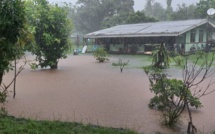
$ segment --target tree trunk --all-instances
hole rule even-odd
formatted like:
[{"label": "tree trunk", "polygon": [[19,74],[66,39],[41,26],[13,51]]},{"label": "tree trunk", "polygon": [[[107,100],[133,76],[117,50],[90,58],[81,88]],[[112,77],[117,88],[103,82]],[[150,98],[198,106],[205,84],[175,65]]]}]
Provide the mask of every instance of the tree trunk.
[{"label": "tree trunk", "polygon": [[15,98],[16,94],[16,83],[17,71],[17,67],[16,69],[17,64],[16,60],[16,56],[15,55],[15,60],[14,73],[14,87],[13,98]]},{"label": "tree trunk", "polygon": [[2,84],[3,78],[3,74],[5,73],[1,72],[0,73],[0,85]]},{"label": "tree trunk", "polygon": [[193,124],[192,119],[192,114],[190,110],[189,104],[187,102],[186,100],[186,103],[189,117],[190,122],[189,120],[187,131],[187,134],[196,134],[197,133],[197,129],[196,128]]},{"label": "tree trunk", "polygon": [[53,69],[57,69],[58,62],[54,62],[56,63],[50,66],[52,70]]}]

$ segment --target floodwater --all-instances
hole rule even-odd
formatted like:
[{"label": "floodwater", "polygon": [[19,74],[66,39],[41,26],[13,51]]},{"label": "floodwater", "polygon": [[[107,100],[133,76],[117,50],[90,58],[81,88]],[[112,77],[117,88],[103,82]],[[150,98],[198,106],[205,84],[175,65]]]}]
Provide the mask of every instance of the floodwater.
[{"label": "floodwater", "polygon": [[[66,59],[59,61],[59,69],[55,70],[42,69],[31,70],[28,64],[19,76],[17,80],[17,94],[15,99],[12,98],[12,92],[10,92],[6,107],[9,113],[17,117],[22,117],[40,120],[56,120],[78,122],[87,123],[104,126],[122,128],[127,128],[132,129],[138,132],[144,132],[147,134],[152,134],[159,131],[166,134],[179,133],[185,133],[188,119],[186,112],[182,117],[177,129],[172,130],[165,127],[162,123],[162,116],[160,112],[148,108],[148,104],[153,95],[149,90],[149,84],[148,79],[142,69],[125,67],[123,73],[120,73],[120,69],[117,67],[113,67],[111,64],[118,61],[118,57],[111,57],[109,62],[103,63],[97,63],[95,59],[92,55],[79,55],[77,56],[70,56]],[[204,107],[198,110],[194,110],[193,117],[194,123],[199,131],[207,133],[215,130],[215,92],[205,97],[201,98]],[[7,84],[13,75],[13,71],[4,76],[4,82]],[[32,55],[27,55],[27,59],[33,59]],[[11,86],[10,91],[13,90]]]}]

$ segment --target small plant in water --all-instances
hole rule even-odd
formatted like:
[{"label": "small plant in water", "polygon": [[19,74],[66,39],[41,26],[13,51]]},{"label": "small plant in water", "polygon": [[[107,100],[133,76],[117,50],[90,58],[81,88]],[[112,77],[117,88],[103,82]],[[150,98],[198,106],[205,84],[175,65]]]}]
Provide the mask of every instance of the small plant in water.
[{"label": "small plant in water", "polygon": [[121,74],[123,71],[124,67],[128,65],[129,61],[129,59],[127,62],[123,62],[120,58],[118,62],[119,63],[112,63],[113,66],[119,66],[120,68]]},{"label": "small plant in water", "polygon": [[107,52],[103,49],[105,48],[99,48],[94,51],[94,56],[96,59],[97,60],[100,62],[109,61],[108,57],[107,59],[108,55]]}]

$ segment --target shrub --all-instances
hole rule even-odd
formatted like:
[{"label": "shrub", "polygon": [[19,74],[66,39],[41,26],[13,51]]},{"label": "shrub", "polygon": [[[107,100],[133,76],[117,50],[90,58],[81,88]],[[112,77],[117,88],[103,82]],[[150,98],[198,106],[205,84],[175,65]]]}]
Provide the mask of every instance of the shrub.
[{"label": "shrub", "polygon": [[129,59],[127,62],[123,62],[120,58],[118,62],[119,63],[112,63],[113,66],[119,66],[120,68],[121,74],[123,71],[124,67],[128,65],[129,61]]},{"label": "shrub", "polygon": [[176,64],[176,65],[181,66],[184,64],[184,60],[182,56],[176,56],[174,59],[174,60]]},{"label": "shrub", "polygon": [[149,105],[147,105],[151,108],[160,110],[163,114],[165,122],[166,125],[171,127],[175,125],[180,117],[182,112],[183,112],[187,105],[189,105],[193,107],[198,108],[202,107],[202,105],[199,99],[191,94],[191,92],[184,84],[182,80],[172,79],[167,78],[167,74],[162,73],[162,71],[156,68],[152,68],[148,67],[150,68],[145,68],[145,71],[149,77],[150,83],[150,89],[155,95],[150,101]]},{"label": "shrub", "polygon": [[108,56],[106,50],[105,52],[104,48],[99,48],[94,51],[94,56],[96,59],[97,60],[100,62],[104,62],[106,59],[106,61],[110,60],[106,57]]}]

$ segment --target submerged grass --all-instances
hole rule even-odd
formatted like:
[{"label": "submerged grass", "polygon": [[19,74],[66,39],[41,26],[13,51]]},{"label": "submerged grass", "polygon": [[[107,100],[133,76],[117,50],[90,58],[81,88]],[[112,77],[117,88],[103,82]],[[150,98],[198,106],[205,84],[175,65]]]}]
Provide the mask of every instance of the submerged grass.
[{"label": "submerged grass", "polygon": [[[147,66],[151,64],[152,60],[153,59],[149,56],[151,55],[119,55],[113,54],[109,56],[112,57],[119,59],[122,59],[123,63],[124,62],[130,61],[129,62],[127,66],[129,68],[142,68],[143,66]],[[117,62],[116,62],[111,65],[115,66],[118,66]]]},{"label": "submerged grass", "polygon": [[[193,62],[195,62],[197,58],[199,57],[199,54],[197,53],[197,54],[189,55],[188,59]],[[206,59],[204,58],[204,56],[202,56],[202,58],[199,58],[198,62],[197,62],[197,65],[201,65],[204,64]],[[212,59],[213,55],[214,52],[210,52],[210,53],[203,53],[203,54],[208,54],[208,58],[210,60]],[[215,62],[213,62],[212,66],[215,66]],[[201,56],[200,57],[201,57]]]},{"label": "submerged grass", "polygon": [[97,126],[89,125],[85,125],[77,123],[66,122],[54,121],[38,121],[27,119],[21,118],[17,118],[10,116],[4,116],[0,118],[0,134],[136,134],[138,133],[129,130],[112,128],[101,127]]}]

